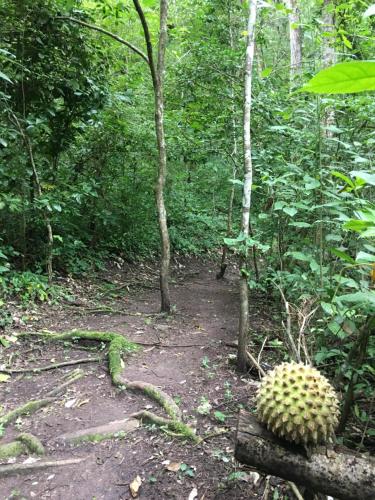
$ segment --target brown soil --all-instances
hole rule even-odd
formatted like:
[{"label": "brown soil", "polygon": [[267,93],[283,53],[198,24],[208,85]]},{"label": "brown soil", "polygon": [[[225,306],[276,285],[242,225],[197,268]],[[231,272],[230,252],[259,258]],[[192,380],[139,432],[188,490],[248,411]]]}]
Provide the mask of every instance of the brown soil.
[{"label": "brown soil", "polygon": [[[121,333],[131,340],[145,344],[143,350],[126,359],[124,375],[127,379],[153,383],[175,398],[183,411],[184,421],[196,427],[198,435],[216,434],[223,429],[227,434],[214,436],[197,446],[165,433],[154,426],[142,426],[122,439],[115,439],[96,444],[87,443],[73,448],[61,445],[55,438],[61,434],[104,424],[143,409],[150,409],[160,415],[166,416],[158,405],[141,394],[119,391],[111,385],[106,362],[81,365],[86,375],[53,404],[28,417],[22,417],[7,428],[2,442],[7,442],[20,432],[29,432],[40,438],[45,447],[49,460],[86,457],[83,463],[3,479],[0,484],[0,499],[75,499],[131,499],[129,485],[138,475],[142,480],[139,499],[187,499],[195,487],[198,499],[239,499],[262,498],[266,484],[271,499],[273,487],[278,489],[279,498],[287,494],[292,498],[287,486],[274,478],[266,478],[238,464],[233,458],[234,434],[238,409],[242,406],[252,410],[257,375],[240,376],[229,361],[236,351],[226,344],[236,340],[238,311],[237,282],[235,268],[229,268],[224,280],[215,280],[216,267],[213,263],[194,261],[175,264],[170,292],[176,309],[171,317],[158,316],[159,300],[156,267],[144,264],[106,273],[101,280],[69,283],[75,294],[75,302],[46,307],[35,311],[33,321],[21,329],[63,331],[77,328]],[[97,355],[98,343],[45,343],[31,337],[2,351],[0,362],[16,368],[45,365],[55,362]],[[31,399],[38,399],[60,383],[62,375],[77,367],[67,367],[41,373],[16,375],[1,385],[2,391],[0,401],[3,411],[8,411]],[[251,300],[251,324],[255,343],[260,345],[266,335],[271,339],[276,314],[272,305],[266,298],[254,296]],[[206,400],[213,406],[208,415],[201,415],[197,410]],[[169,462],[187,464],[176,472],[167,470]],[[220,422],[215,416],[216,410],[222,413],[225,422]],[[26,457],[20,457],[16,462],[23,462]]]}]

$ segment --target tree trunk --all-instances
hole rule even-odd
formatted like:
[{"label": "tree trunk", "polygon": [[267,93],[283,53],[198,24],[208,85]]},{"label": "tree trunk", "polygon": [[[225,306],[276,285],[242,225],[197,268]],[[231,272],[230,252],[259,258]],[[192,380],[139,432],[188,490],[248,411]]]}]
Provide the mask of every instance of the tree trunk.
[{"label": "tree trunk", "polygon": [[[244,180],[242,206],[242,211],[241,232],[246,239],[249,235],[252,180],[251,135],[250,122],[251,124],[252,84],[252,73],[254,57],[255,41],[255,29],[257,9],[257,0],[250,0],[249,8],[247,44],[245,66],[244,103],[244,173]],[[249,327],[248,312],[248,270],[247,255],[247,245],[240,259],[240,311],[239,328],[237,362],[238,368],[242,372],[246,371],[248,364],[248,357],[246,352],[247,336]]]},{"label": "tree trunk", "polygon": [[235,453],[236,459],[245,464],[258,469],[267,474],[274,475],[307,487],[311,490],[321,492],[334,497],[349,500],[369,500],[374,498],[375,470],[375,462],[373,458],[363,458],[359,455],[338,453],[322,447],[315,451],[309,458],[303,448],[283,441],[277,438],[259,424],[254,416],[247,412],[241,411],[239,417],[236,440]]},{"label": "tree trunk", "polygon": [[[232,82],[230,95],[232,100],[232,126],[233,148],[231,158],[233,163],[232,174],[232,179],[235,180],[237,175],[237,157],[238,153],[237,136],[237,126],[235,100],[235,94],[233,80]],[[233,183],[231,187],[228,203],[227,225],[226,238],[232,238],[232,230],[233,208],[235,193],[235,184]],[[228,246],[224,244],[222,250],[222,255],[220,269],[216,276],[217,279],[221,279],[224,277],[227,266],[227,258]],[[232,26],[232,15],[231,4],[229,4],[229,44],[231,49],[234,49],[234,40]]]},{"label": "tree trunk", "polygon": [[68,16],[60,16],[56,19],[64,19],[97,31],[111,37],[136,53],[148,64],[150,70],[154,92],[155,104],[155,125],[159,159],[158,164],[158,174],[155,192],[161,242],[160,280],[161,298],[161,312],[170,313],[169,277],[170,259],[170,244],[168,231],[166,210],[164,200],[164,189],[167,172],[167,160],[164,127],[164,104],[163,89],[165,65],[165,54],[167,39],[167,26],[168,0],[160,0],[160,30],[157,67],[154,62],[153,49],[148,24],[141,6],[139,0],[132,0],[142,25],[147,49],[147,57],[141,50],[122,38],[104,29],[99,27]]},{"label": "tree trunk", "polygon": [[300,23],[300,15],[297,3],[297,0],[285,0],[286,7],[290,10],[288,15],[289,21],[290,52],[290,80],[291,84],[293,84],[297,76],[301,73],[302,69],[302,41]]},{"label": "tree trunk", "polygon": [[167,172],[167,162],[166,147],[164,129],[164,102],[163,89],[165,66],[165,55],[167,39],[167,26],[168,0],[160,0],[160,29],[158,53],[157,76],[158,85],[155,94],[155,106],[156,110],[155,117],[156,130],[159,154],[159,167],[157,184],[156,189],[156,197],[159,219],[159,225],[161,240],[160,282],[161,296],[161,311],[169,314],[170,311],[169,277],[170,259],[170,243],[167,222],[167,217],[164,199],[164,189]]},{"label": "tree trunk", "polygon": [[[19,131],[22,138],[25,144],[29,158],[32,170],[33,176],[33,182],[34,182],[38,198],[41,198],[43,194],[41,184],[34,157],[32,145],[30,139],[27,134],[24,130],[17,116],[12,112],[10,112],[12,118]],[[42,212],[46,227],[47,233],[47,241],[46,264],[48,278],[48,282],[51,283],[53,278],[53,232],[52,227],[49,216],[47,214],[46,208],[44,208]]]},{"label": "tree trunk", "polygon": [[163,90],[165,66],[165,55],[167,39],[167,28],[168,0],[160,0],[160,29],[157,66],[155,66],[153,55],[153,51],[150,34],[147,22],[142,9],[138,0],[132,0],[142,24],[147,48],[148,62],[151,74],[155,99],[155,121],[156,133],[159,157],[158,168],[158,174],[155,191],[159,225],[159,229],[161,241],[160,279],[161,301],[161,312],[169,313],[171,308],[170,302],[169,285],[170,253],[170,245],[169,234],[167,224],[167,217],[164,199],[164,189],[167,172],[167,162],[166,147],[164,129],[164,101]]},{"label": "tree trunk", "polygon": [[[333,3],[332,0],[324,0],[323,6],[322,23],[322,32],[326,35],[322,37],[322,64],[324,68],[331,66],[337,62],[336,52],[334,47],[335,37],[335,28]],[[327,108],[324,113],[323,122],[325,138],[332,138],[334,133],[330,130],[326,128],[335,124],[335,113],[333,108]]]}]

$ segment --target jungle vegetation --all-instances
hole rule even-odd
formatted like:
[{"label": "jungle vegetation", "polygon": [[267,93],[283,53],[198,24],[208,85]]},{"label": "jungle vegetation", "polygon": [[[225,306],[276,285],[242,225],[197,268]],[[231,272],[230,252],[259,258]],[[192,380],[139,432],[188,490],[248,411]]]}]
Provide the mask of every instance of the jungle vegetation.
[{"label": "jungle vegetation", "polygon": [[[366,63],[374,57],[374,7],[365,0],[306,0],[248,2],[239,0],[169,0],[0,0],[0,326],[8,327],[7,298],[16,296],[23,301],[48,301],[62,294],[55,277],[68,274],[77,277],[103,269],[109,260],[136,261],[161,258],[162,310],[169,312],[174,300],[168,289],[170,255],[199,255],[215,259],[223,276],[227,259],[238,259],[242,285],[250,301],[253,293],[268,294],[279,302],[290,356],[311,362],[325,370],[342,389],[345,395],[342,428],[350,414],[361,424],[367,439],[375,432],[369,423],[374,401],[371,386],[374,376],[375,255],[374,156],[375,137],[374,62]],[[327,88],[311,80],[320,70],[345,62],[354,66],[345,67],[346,83],[335,74]],[[251,115],[245,125],[252,143],[243,132],[245,73],[251,76]],[[246,187],[243,164],[247,146],[250,153],[252,179]],[[243,188],[248,189],[249,221],[243,221]],[[245,65],[246,48],[253,42],[251,67]],[[249,21],[249,7],[254,7],[256,15]]]}]

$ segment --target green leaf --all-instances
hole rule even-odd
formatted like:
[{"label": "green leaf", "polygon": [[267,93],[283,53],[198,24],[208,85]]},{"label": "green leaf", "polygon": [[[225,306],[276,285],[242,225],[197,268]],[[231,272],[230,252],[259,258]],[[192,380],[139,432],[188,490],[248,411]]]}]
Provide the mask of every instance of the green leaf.
[{"label": "green leaf", "polygon": [[297,260],[308,262],[310,262],[312,258],[311,255],[305,254],[301,252],[287,252],[286,255],[288,255]]},{"label": "green leaf", "polygon": [[371,291],[369,290],[365,292],[357,292],[340,296],[337,297],[337,300],[354,304],[357,304],[361,305],[365,307],[371,305],[371,306],[375,306],[375,291]]},{"label": "green leaf", "polygon": [[342,40],[345,46],[349,48],[349,49],[353,49],[352,44],[348,38],[343,34],[341,34]]},{"label": "green leaf", "polygon": [[369,6],[363,15],[364,18],[369,17],[375,15],[375,4]]},{"label": "green leaf", "polygon": [[320,272],[320,266],[315,259],[311,259],[309,263],[309,264],[311,271],[317,273],[319,270]]},{"label": "green leaf", "polygon": [[273,69],[272,67],[267,67],[261,72],[260,76],[261,78],[265,78],[269,76],[272,73]]},{"label": "green leaf", "polygon": [[279,210],[283,208],[286,204],[284,201],[277,201],[274,206],[274,210]]},{"label": "green leaf", "polygon": [[342,173],[337,171],[332,171],[331,174],[332,175],[338,178],[339,178],[349,185],[350,187],[354,189],[355,187],[355,186],[352,180],[348,177]]},{"label": "green leaf", "polygon": [[335,313],[335,309],[333,305],[329,303],[323,302],[321,302],[321,306],[325,313],[329,315],[334,315]]},{"label": "green leaf", "polygon": [[298,91],[305,92],[328,94],[336,94],[361,92],[375,90],[375,61],[354,61],[350,62],[339,63],[331,67],[322,70],[316,75]]},{"label": "green leaf", "polygon": [[341,330],[341,326],[338,322],[334,321],[331,321],[327,326],[330,331],[335,335],[338,335]]},{"label": "green leaf", "polygon": [[243,181],[242,181],[238,179],[229,179],[229,182],[234,185],[244,186],[243,185]]},{"label": "green leaf", "polygon": [[244,235],[240,235],[236,238],[224,238],[224,241],[225,245],[230,246],[238,246],[239,243],[244,242],[246,238],[245,237]]},{"label": "green leaf", "polygon": [[332,253],[340,258],[345,261],[351,264],[354,264],[355,260],[349,255],[347,253],[336,248],[330,248],[331,253]]},{"label": "green leaf", "polygon": [[365,263],[374,263],[375,261],[375,255],[370,254],[366,252],[361,251],[357,254],[356,258],[356,262]]},{"label": "green leaf", "polygon": [[6,80],[8,82],[12,84],[13,83],[9,77],[7,75],[0,71],[0,79]]},{"label": "green leaf", "polygon": [[350,174],[355,177],[357,177],[364,180],[367,184],[374,185],[375,185],[375,175],[365,171],[351,171]]},{"label": "green leaf", "polygon": [[282,211],[292,217],[297,214],[298,210],[296,208],[292,207],[284,207]]},{"label": "green leaf", "polygon": [[5,382],[10,378],[10,375],[2,373],[0,373],[0,383]]},{"label": "green leaf", "polygon": [[374,238],[375,236],[375,227],[372,227],[366,230],[361,233],[360,237],[367,238]]},{"label": "green leaf", "polygon": [[214,414],[215,417],[219,422],[224,423],[226,421],[227,417],[227,415],[219,411],[215,411]]}]

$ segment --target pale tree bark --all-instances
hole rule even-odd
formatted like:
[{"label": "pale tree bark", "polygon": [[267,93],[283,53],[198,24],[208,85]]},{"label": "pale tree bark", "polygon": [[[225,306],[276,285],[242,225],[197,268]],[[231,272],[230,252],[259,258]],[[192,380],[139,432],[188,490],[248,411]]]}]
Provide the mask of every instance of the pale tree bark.
[{"label": "pale tree bark", "polygon": [[[232,161],[232,179],[235,180],[237,176],[237,160],[238,152],[237,129],[237,123],[235,101],[235,95],[234,84],[232,80],[231,87],[230,96],[232,100],[231,112],[232,114],[232,134],[233,148],[230,156]],[[233,183],[231,187],[228,204],[226,238],[232,238],[232,230],[233,208],[235,193],[235,184]],[[222,250],[220,269],[216,276],[217,279],[221,279],[224,277],[227,266],[227,260],[228,246],[224,244]],[[234,39],[232,25],[232,5],[229,3],[229,13],[228,17],[229,29],[229,44],[231,49],[234,49]]]},{"label": "pale tree bark", "polygon": [[164,199],[164,189],[167,172],[167,160],[164,127],[164,98],[163,94],[165,65],[165,55],[167,39],[167,28],[168,0],[160,0],[160,28],[158,52],[157,65],[155,65],[151,40],[148,24],[141,6],[138,0],[132,0],[141,22],[143,29],[146,43],[149,67],[150,68],[155,98],[155,121],[156,133],[159,157],[158,174],[155,191],[159,225],[159,229],[161,241],[160,279],[161,301],[161,312],[169,313],[171,308],[170,302],[169,283],[170,257],[170,242],[167,224],[167,217]]},{"label": "pale tree bark", "polygon": [[285,0],[285,4],[289,11],[288,15],[289,23],[290,52],[290,81],[292,85],[302,70],[302,40],[300,24],[300,14],[297,2],[297,0]]},{"label": "pale tree bark", "polygon": [[[255,41],[255,30],[257,10],[257,0],[250,0],[247,33],[248,31],[245,65],[244,100],[244,117],[243,126],[244,148],[244,183],[243,190],[242,211],[241,232],[247,239],[249,235],[252,180],[253,175],[251,149],[251,127],[252,85],[252,77],[254,57]],[[241,256],[240,263],[240,313],[238,343],[237,362],[239,371],[246,371],[248,364],[248,357],[246,352],[247,336],[249,328],[249,323],[248,304],[249,300],[248,285],[248,279],[247,244],[246,249]]]},{"label": "pale tree bark", "polygon": [[[335,41],[335,31],[334,8],[333,0],[324,0],[323,4],[322,23],[322,57],[323,69],[333,65],[337,62],[337,58],[334,45]],[[325,138],[331,138],[334,133],[326,128],[335,124],[335,115],[333,107],[325,110],[323,120],[324,132]]]},{"label": "pale tree bark", "polygon": [[[335,25],[334,14],[335,6],[333,0],[323,0],[321,29],[322,41],[321,49],[322,59],[322,67],[325,68],[331,66],[337,62],[335,47]],[[320,117],[319,130],[319,152],[320,156],[319,163],[319,173],[321,184],[323,187],[322,172],[322,158],[326,158],[330,153],[328,140],[333,138],[334,134],[332,127],[335,125],[336,120],[334,108],[330,107],[325,107]],[[320,210],[320,221],[316,228],[316,242],[319,249],[320,271],[320,281],[323,282],[323,268],[325,248],[323,213],[323,207]],[[321,187],[319,203],[322,207],[324,203],[324,192]],[[320,106],[321,102],[318,96],[318,107],[320,115]],[[324,151],[324,156],[321,155]]]}]

